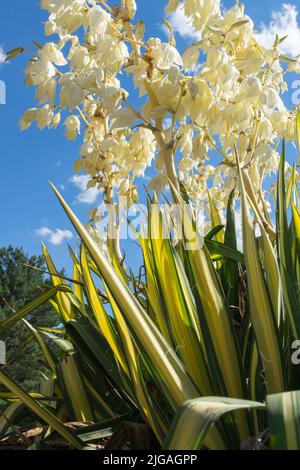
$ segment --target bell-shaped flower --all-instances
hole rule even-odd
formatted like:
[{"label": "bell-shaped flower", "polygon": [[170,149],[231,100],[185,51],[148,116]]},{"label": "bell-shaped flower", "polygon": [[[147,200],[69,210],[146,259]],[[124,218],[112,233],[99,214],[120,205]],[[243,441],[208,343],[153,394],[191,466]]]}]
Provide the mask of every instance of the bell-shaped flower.
[{"label": "bell-shaped flower", "polygon": [[105,33],[107,29],[108,24],[112,21],[111,15],[104,10],[101,6],[97,5],[90,9],[87,18],[88,24],[91,32],[97,36],[104,36]]},{"label": "bell-shaped flower", "polygon": [[54,64],[59,66],[63,66],[67,64],[67,60],[65,59],[63,54],[55,43],[51,42],[44,44],[43,48],[38,51],[38,56],[42,58],[43,60],[48,61]]},{"label": "bell-shaped flower", "polygon": [[79,117],[75,115],[68,116],[64,123],[66,130],[65,134],[68,140],[75,140],[75,139],[79,133],[80,135],[80,129],[81,125]]}]

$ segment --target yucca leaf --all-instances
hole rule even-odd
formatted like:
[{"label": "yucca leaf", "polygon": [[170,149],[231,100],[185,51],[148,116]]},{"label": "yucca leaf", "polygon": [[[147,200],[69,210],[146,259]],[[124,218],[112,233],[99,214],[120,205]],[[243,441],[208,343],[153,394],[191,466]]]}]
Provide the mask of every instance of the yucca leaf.
[{"label": "yucca leaf", "polygon": [[0,323],[0,334],[4,334],[7,330],[20,320],[30,313],[55,296],[59,292],[73,292],[68,286],[60,284],[49,289],[42,294],[41,294],[32,301],[30,302],[24,307],[17,312],[13,314],[5,320]]},{"label": "yucca leaf", "polygon": [[297,255],[300,263],[300,214],[295,204],[293,202],[292,205],[292,211],[293,223],[295,239]]},{"label": "yucca leaf", "polygon": [[273,246],[269,237],[262,227],[262,243],[264,254],[265,271],[266,275],[266,280],[276,322],[278,328],[280,328],[282,319],[281,316],[281,309],[282,289],[280,276],[280,272],[276,255],[275,250]]},{"label": "yucca leaf", "polygon": [[148,239],[143,236],[139,240],[142,248],[145,267],[146,275],[147,282],[145,288],[150,308],[153,313],[151,316],[160,330],[164,337],[171,346],[172,342],[168,324],[168,319],[166,315],[166,311],[164,307],[162,296],[159,289],[158,281],[154,274],[155,270],[154,262],[152,253],[151,244]]},{"label": "yucca leaf", "polygon": [[[210,208],[211,226],[214,227],[222,225],[221,219],[213,199],[212,199],[209,189],[208,191],[207,189]],[[223,231],[219,231],[215,236],[216,241],[223,243],[224,239],[224,233]]]},{"label": "yucca leaf", "polygon": [[[18,400],[18,395],[9,391],[0,391],[0,399],[6,401],[10,402],[13,401]],[[49,396],[45,396],[39,393],[34,393],[28,392],[29,396],[36,400],[42,401],[46,401],[49,400]],[[55,400],[59,400],[61,399],[55,398],[52,399]]]},{"label": "yucca leaf", "polygon": [[[56,297],[56,301],[58,308],[55,309],[61,317],[62,321],[65,322],[69,321],[75,317],[75,313],[79,311],[82,316],[87,316],[87,314],[83,304],[82,304],[72,290],[71,293],[66,294],[62,293],[58,293]],[[44,244],[42,244],[43,253],[50,273],[51,273],[51,279],[53,284],[57,286],[57,283],[61,282],[65,285],[65,282],[60,276],[55,266],[53,261],[48,252]]]},{"label": "yucca leaf", "polygon": [[296,127],[297,135],[298,145],[299,157],[298,164],[300,164],[300,112],[298,111],[296,115]]},{"label": "yucca leaf", "polygon": [[[300,338],[300,287],[296,276],[295,275],[291,248],[292,246],[291,234],[289,230],[286,205],[285,182],[284,176],[285,174],[285,142],[283,142],[282,155],[278,177],[277,196],[277,243],[279,258],[280,275],[282,284],[284,304],[290,321],[292,331],[295,338]],[[297,227],[297,218],[296,220],[296,229]]]},{"label": "yucca leaf", "polygon": [[[208,251],[204,246],[188,208],[184,204],[176,189],[172,187],[173,198],[182,208],[184,224],[183,233],[191,234],[190,238],[194,236],[193,244],[185,250],[185,255],[190,271],[190,275],[195,297],[198,301],[198,310],[200,325],[203,332],[207,356],[209,360],[211,373],[217,393],[232,397],[243,397],[245,393],[245,380],[241,357],[234,330],[232,320],[227,307],[220,282],[210,258]],[[249,433],[247,421],[242,415],[239,427],[240,436],[245,439]]]},{"label": "yucca leaf", "polygon": [[230,260],[244,264],[245,262],[244,256],[241,252],[236,249],[231,248],[231,247],[226,244],[218,242],[215,240],[210,240],[204,239],[204,242],[211,255],[219,255],[224,258],[226,258]]},{"label": "yucca leaf", "polygon": [[288,210],[289,207],[292,200],[292,195],[296,185],[296,179],[297,175],[296,173],[295,166],[293,166],[293,169],[288,186],[286,192],[286,209]]},{"label": "yucca leaf", "polygon": [[243,169],[242,174],[243,178],[244,190],[247,197],[251,203],[251,205],[255,210],[259,220],[272,240],[276,238],[276,232],[269,222],[266,218],[264,213],[261,209],[258,203],[257,199],[249,174],[248,169]]},{"label": "yucca leaf", "polygon": [[153,363],[159,372],[174,401],[174,408],[188,399],[198,395],[198,391],[190,379],[186,371],[180,362],[177,357],[158,330],[139,304],[126,285],[123,283],[97,247],[93,239],[68,206],[54,186],[52,187],[77,232],[111,292],[118,306],[123,313],[126,321],[144,349],[145,353],[150,357]]},{"label": "yucca leaf", "polygon": [[64,327],[38,327],[38,330],[43,333],[45,332],[52,333],[56,335],[64,336],[65,335],[65,331]]},{"label": "yucca leaf", "polygon": [[84,442],[99,441],[108,437],[112,436],[116,425],[123,421],[127,421],[131,419],[130,415],[124,415],[119,417],[107,420],[101,423],[98,423],[86,426],[76,431],[75,432],[80,439]]},{"label": "yucca leaf", "polygon": [[128,282],[128,278],[126,273],[126,269],[124,264],[124,260],[122,260],[122,256],[120,246],[120,242],[119,238],[120,234],[120,225],[116,223],[115,216],[112,211],[109,212],[108,233],[107,242],[108,252],[109,258],[111,263],[115,270],[123,280],[126,284]]},{"label": "yucca leaf", "polygon": [[61,362],[57,364],[58,377],[65,400],[64,400],[67,406],[72,412],[73,417],[76,421],[83,422],[94,422],[94,417],[90,405],[88,396],[87,396],[83,378],[77,363],[75,354],[67,354],[65,358]]},{"label": "yucca leaf", "polygon": [[48,339],[52,342],[65,353],[70,352],[74,349],[74,347],[71,342],[67,340],[57,336],[57,333],[55,329],[51,330],[54,332],[47,331],[46,329],[42,328],[38,328],[37,330]]},{"label": "yucca leaf", "polygon": [[210,429],[224,414],[240,410],[257,408],[264,409],[265,405],[261,403],[243,400],[233,399],[221,397],[203,397],[184,403],[178,411],[164,443],[164,448],[170,450],[200,450]]},{"label": "yucca leaf", "polygon": [[57,400],[61,400],[61,394],[57,387],[56,380],[52,379],[47,379],[42,381],[39,385],[39,393],[40,393],[44,396],[50,397],[48,398],[50,399],[44,403],[53,408],[57,408]]},{"label": "yucca leaf", "polygon": [[[246,193],[244,185],[244,174],[239,170],[241,186],[242,212],[243,239],[247,273],[251,320],[253,324],[255,335],[257,341],[259,353],[263,361],[267,386],[269,392],[282,392],[285,388],[285,383],[282,362],[282,353],[278,338],[278,331],[275,317],[270,300],[270,294],[267,289],[266,283],[260,260],[256,243],[255,234],[252,222]],[[263,224],[260,229],[264,231]],[[252,208],[256,211],[256,207]]]},{"label": "yucca leaf", "polygon": [[[165,316],[168,320],[169,333],[172,339],[172,343],[178,351],[178,355],[189,372],[191,376],[197,385],[201,394],[211,394],[212,390],[206,362],[201,343],[201,333],[199,328],[195,302],[192,291],[189,284],[181,262],[179,256],[173,248],[170,241],[163,236],[167,229],[165,221],[157,203],[149,207],[149,218],[150,222],[149,231],[149,243],[151,244],[153,265],[154,269],[152,273],[147,272],[148,278],[151,274],[159,285],[159,294],[161,298],[161,303],[165,309]],[[172,315],[167,314],[172,311]]]},{"label": "yucca leaf", "polygon": [[[56,301],[59,307],[59,314],[61,315],[63,322],[71,320],[74,316],[74,312],[71,305],[68,295],[63,292],[58,292],[56,296]],[[59,278],[59,274],[52,260],[51,256],[50,256],[44,243],[42,243],[42,249],[44,256],[48,269],[51,274],[51,281],[54,286],[61,284],[66,284],[64,280]],[[70,292],[73,294],[73,291]]]},{"label": "yucca leaf", "polygon": [[109,376],[104,374],[103,369],[96,367],[84,357],[79,349],[78,360],[90,401],[90,403],[96,418],[99,422],[125,414],[132,414],[137,411],[133,402],[129,396],[122,390],[114,385]]},{"label": "yucca leaf", "polygon": [[106,285],[106,291],[108,295],[117,324],[120,337],[121,337],[126,357],[132,383],[131,385],[134,389],[137,402],[143,414],[150,425],[158,440],[161,442],[163,434],[163,426],[158,416],[155,411],[152,401],[149,395],[145,381],[139,364],[138,357],[141,353],[137,349],[123,316]]},{"label": "yucca leaf", "polygon": [[110,378],[110,381],[120,389],[123,387],[123,382],[114,356],[106,340],[96,327],[87,318],[78,318],[80,319],[70,321],[66,325],[66,331],[75,345],[76,343],[76,348],[84,358],[94,366],[96,370],[102,371],[106,376]]},{"label": "yucca leaf", "polygon": [[205,235],[205,241],[214,239],[218,233],[222,231],[224,229],[224,225],[218,225],[214,227]]},{"label": "yucca leaf", "polygon": [[0,439],[2,438],[9,429],[12,423],[14,426],[16,417],[21,413],[24,408],[24,403],[20,400],[13,401],[15,402],[9,404],[2,413],[0,417]]},{"label": "yucca leaf", "polygon": [[[228,301],[229,305],[238,305],[238,298],[239,276],[239,268],[237,260],[226,258],[223,264],[223,274],[226,284],[226,297]],[[234,196],[235,190],[233,190],[229,196],[227,206],[227,210],[226,225],[224,239],[224,244],[226,248],[230,248],[233,250],[237,250],[236,226],[235,223]],[[243,263],[244,261],[244,255],[243,257]]]},{"label": "yucca leaf", "polygon": [[277,450],[300,450],[300,391],[295,391],[279,394],[267,395],[268,424],[270,432],[272,449]]},{"label": "yucca leaf", "polygon": [[85,249],[82,245],[81,252],[81,256],[82,278],[83,279],[85,292],[93,313],[100,329],[100,330],[107,341],[116,358],[127,375],[129,374],[123,352],[116,332],[110,317],[106,311],[99,296],[89,269]]},{"label": "yucca leaf", "polygon": [[45,358],[47,364],[51,371],[55,374],[56,372],[56,366],[54,361],[53,356],[47,345],[43,339],[40,334],[29,322],[24,319],[22,319],[22,321],[26,326],[34,337],[37,342],[38,343]]},{"label": "yucca leaf", "polygon": [[83,288],[82,275],[82,271],[78,260],[76,256],[73,252],[69,246],[69,251],[72,257],[74,265],[73,266],[73,275],[74,281],[73,286],[74,292],[78,299],[81,304],[84,305],[84,295]]},{"label": "yucca leaf", "polygon": [[5,374],[3,370],[0,370],[0,382],[19,398],[28,408],[32,411],[43,421],[49,425],[61,435],[65,439],[72,445],[77,449],[82,449],[83,445],[82,441],[69,429],[61,422],[44,406],[38,401],[34,399],[11,379]]}]

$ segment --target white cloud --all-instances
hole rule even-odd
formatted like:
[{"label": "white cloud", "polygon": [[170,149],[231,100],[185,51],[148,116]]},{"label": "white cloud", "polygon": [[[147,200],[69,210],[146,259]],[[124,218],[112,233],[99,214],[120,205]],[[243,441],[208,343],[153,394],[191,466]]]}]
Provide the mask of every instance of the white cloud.
[{"label": "white cloud", "polygon": [[[192,25],[191,21],[185,16],[184,11],[183,4],[180,4],[176,11],[172,13],[168,16],[168,20],[171,25],[176,33],[185,38],[190,39],[199,40],[201,36],[199,32],[195,32]],[[164,25],[164,30],[168,33],[168,29]]]},{"label": "white cloud", "polygon": [[78,189],[80,190],[80,193],[76,196],[76,200],[81,203],[88,204],[93,204],[96,200],[99,194],[99,191],[95,188],[86,189],[87,184],[90,179],[90,177],[86,175],[73,175],[75,176],[71,177],[69,181]]},{"label": "white cloud", "polygon": [[[294,57],[300,54],[300,25],[298,22],[298,9],[295,4],[287,3],[283,3],[281,9],[278,11],[273,11],[271,15],[271,21],[267,24],[261,22],[256,34],[256,36],[261,43],[266,47],[272,47],[274,43],[277,34],[281,37],[288,35],[286,39],[281,45],[281,49],[283,53],[290,55]],[[189,39],[198,40],[202,37],[199,32],[195,32],[189,19],[185,16],[184,11],[183,4],[181,3],[177,10],[168,16],[168,20],[172,26],[175,32],[184,38]],[[169,34],[167,27],[163,26],[164,31]]]},{"label": "white cloud", "polygon": [[0,64],[4,63],[6,58],[6,55],[2,47],[0,45]]},{"label": "white cloud", "polygon": [[54,231],[50,229],[47,227],[41,227],[35,231],[36,235],[43,238],[48,238],[49,243],[50,243],[57,246],[57,245],[61,245],[65,239],[69,239],[69,240],[73,238],[73,234],[69,230],[65,230],[57,229]]},{"label": "white cloud", "polygon": [[49,228],[45,227],[42,227],[36,230],[36,234],[41,237],[46,237],[52,234],[52,232]]},{"label": "white cloud", "polygon": [[235,209],[235,222],[236,230],[237,248],[238,250],[243,251],[243,241],[242,224],[242,220],[241,211],[237,209]]},{"label": "white cloud", "polygon": [[166,128],[168,129],[172,127],[172,119],[170,117],[165,117],[163,120],[163,124],[165,129]]},{"label": "white cloud", "polygon": [[277,33],[280,38],[289,35],[280,46],[283,53],[290,55],[294,57],[300,54],[300,26],[298,23],[298,10],[296,5],[287,3],[283,3],[280,11],[272,11],[272,19],[268,25],[261,23],[260,27],[256,36],[261,43],[266,47],[272,47]]}]

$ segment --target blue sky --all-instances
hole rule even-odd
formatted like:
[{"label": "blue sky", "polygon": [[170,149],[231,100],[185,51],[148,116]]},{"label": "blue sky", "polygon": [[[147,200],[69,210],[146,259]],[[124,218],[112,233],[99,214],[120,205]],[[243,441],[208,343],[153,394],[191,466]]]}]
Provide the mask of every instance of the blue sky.
[{"label": "blue sky", "polygon": [[[31,50],[35,50],[32,39],[44,43],[43,22],[46,18],[46,12],[40,9],[38,0],[16,0],[12,2],[4,2],[1,6],[0,29],[0,79],[6,83],[6,105],[0,105],[0,149],[1,155],[0,188],[1,225],[0,236],[0,246],[11,244],[15,246],[22,246],[31,254],[40,252],[41,237],[36,234],[37,229],[44,226],[55,233],[49,245],[50,232],[43,237],[48,241],[49,249],[59,266],[70,266],[66,259],[66,239],[61,245],[57,244],[61,235],[57,230],[71,230],[68,222],[48,185],[48,180],[52,181],[59,187],[64,188],[63,194],[78,215],[84,220],[87,212],[93,205],[83,201],[92,199],[91,195],[86,196],[70,179],[74,176],[73,164],[79,153],[79,142],[68,142],[63,135],[63,126],[55,130],[38,131],[34,125],[27,132],[19,132],[18,121],[25,110],[33,105],[33,90],[25,87],[24,80],[24,71],[28,57],[24,55],[7,64],[1,64],[2,50],[6,51],[20,45]],[[295,21],[295,10],[291,7],[297,5],[298,0],[290,0],[284,16],[283,3],[279,0],[245,0],[246,10],[254,20],[257,28],[261,30],[267,41],[277,28],[282,27],[282,36],[290,32],[291,38],[288,43],[286,52],[300,53],[300,30]],[[139,7],[138,17],[146,20],[147,36],[164,36],[161,27],[163,15],[163,7],[166,2],[159,0],[137,0]],[[178,48],[182,50],[186,41],[177,33]],[[183,34],[186,31],[178,18],[172,18]],[[275,26],[270,28],[270,24],[272,12],[282,12],[274,18]],[[222,2],[226,7],[231,5],[234,0]],[[291,106],[290,95],[286,97],[287,105]],[[136,257],[136,250],[131,250],[130,256]],[[297,23],[300,24],[300,13]]]}]

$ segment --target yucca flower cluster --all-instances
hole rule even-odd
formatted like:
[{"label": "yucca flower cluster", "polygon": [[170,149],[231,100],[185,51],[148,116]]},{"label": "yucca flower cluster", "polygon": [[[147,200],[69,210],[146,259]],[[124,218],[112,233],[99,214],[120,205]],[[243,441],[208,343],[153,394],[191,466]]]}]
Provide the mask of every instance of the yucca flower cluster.
[{"label": "yucca flower cluster", "polygon": [[[265,176],[277,170],[279,161],[278,144],[282,138],[293,141],[296,137],[295,111],[287,110],[280,96],[287,90],[285,73],[300,71],[299,60],[281,56],[280,46],[284,38],[276,37],[272,49],[261,46],[255,36],[253,21],[245,14],[244,6],[237,1],[233,7],[222,13],[219,0],[170,0],[165,8],[167,15],[181,7],[199,38],[181,54],[177,49],[171,25],[166,21],[170,34],[169,41],[165,42],[156,36],[145,40],[145,24],[136,20],[137,6],[135,0],[122,0],[119,6],[111,6],[103,0],[41,0],[41,7],[49,11],[49,18],[45,25],[45,32],[52,40],[39,48],[35,57],[30,60],[26,72],[26,84],[35,86],[39,106],[26,111],[20,123],[22,129],[28,128],[34,120],[40,128],[58,126],[64,109],[70,114],[64,121],[67,138],[71,140],[84,133],[80,156],[75,165],[76,172],[83,171],[91,177],[88,186],[103,190],[107,201],[112,202],[115,187],[121,196],[126,196],[130,205],[138,199],[136,180],[155,162],[156,174],[149,186],[159,194],[170,180],[176,188],[182,181],[192,201],[207,200],[207,186],[219,210],[226,208],[228,196],[237,184],[236,152],[261,209],[268,211],[269,204],[262,186]],[[126,76],[131,77],[132,87],[138,90],[139,99],[133,98],[124,84]]]}]

